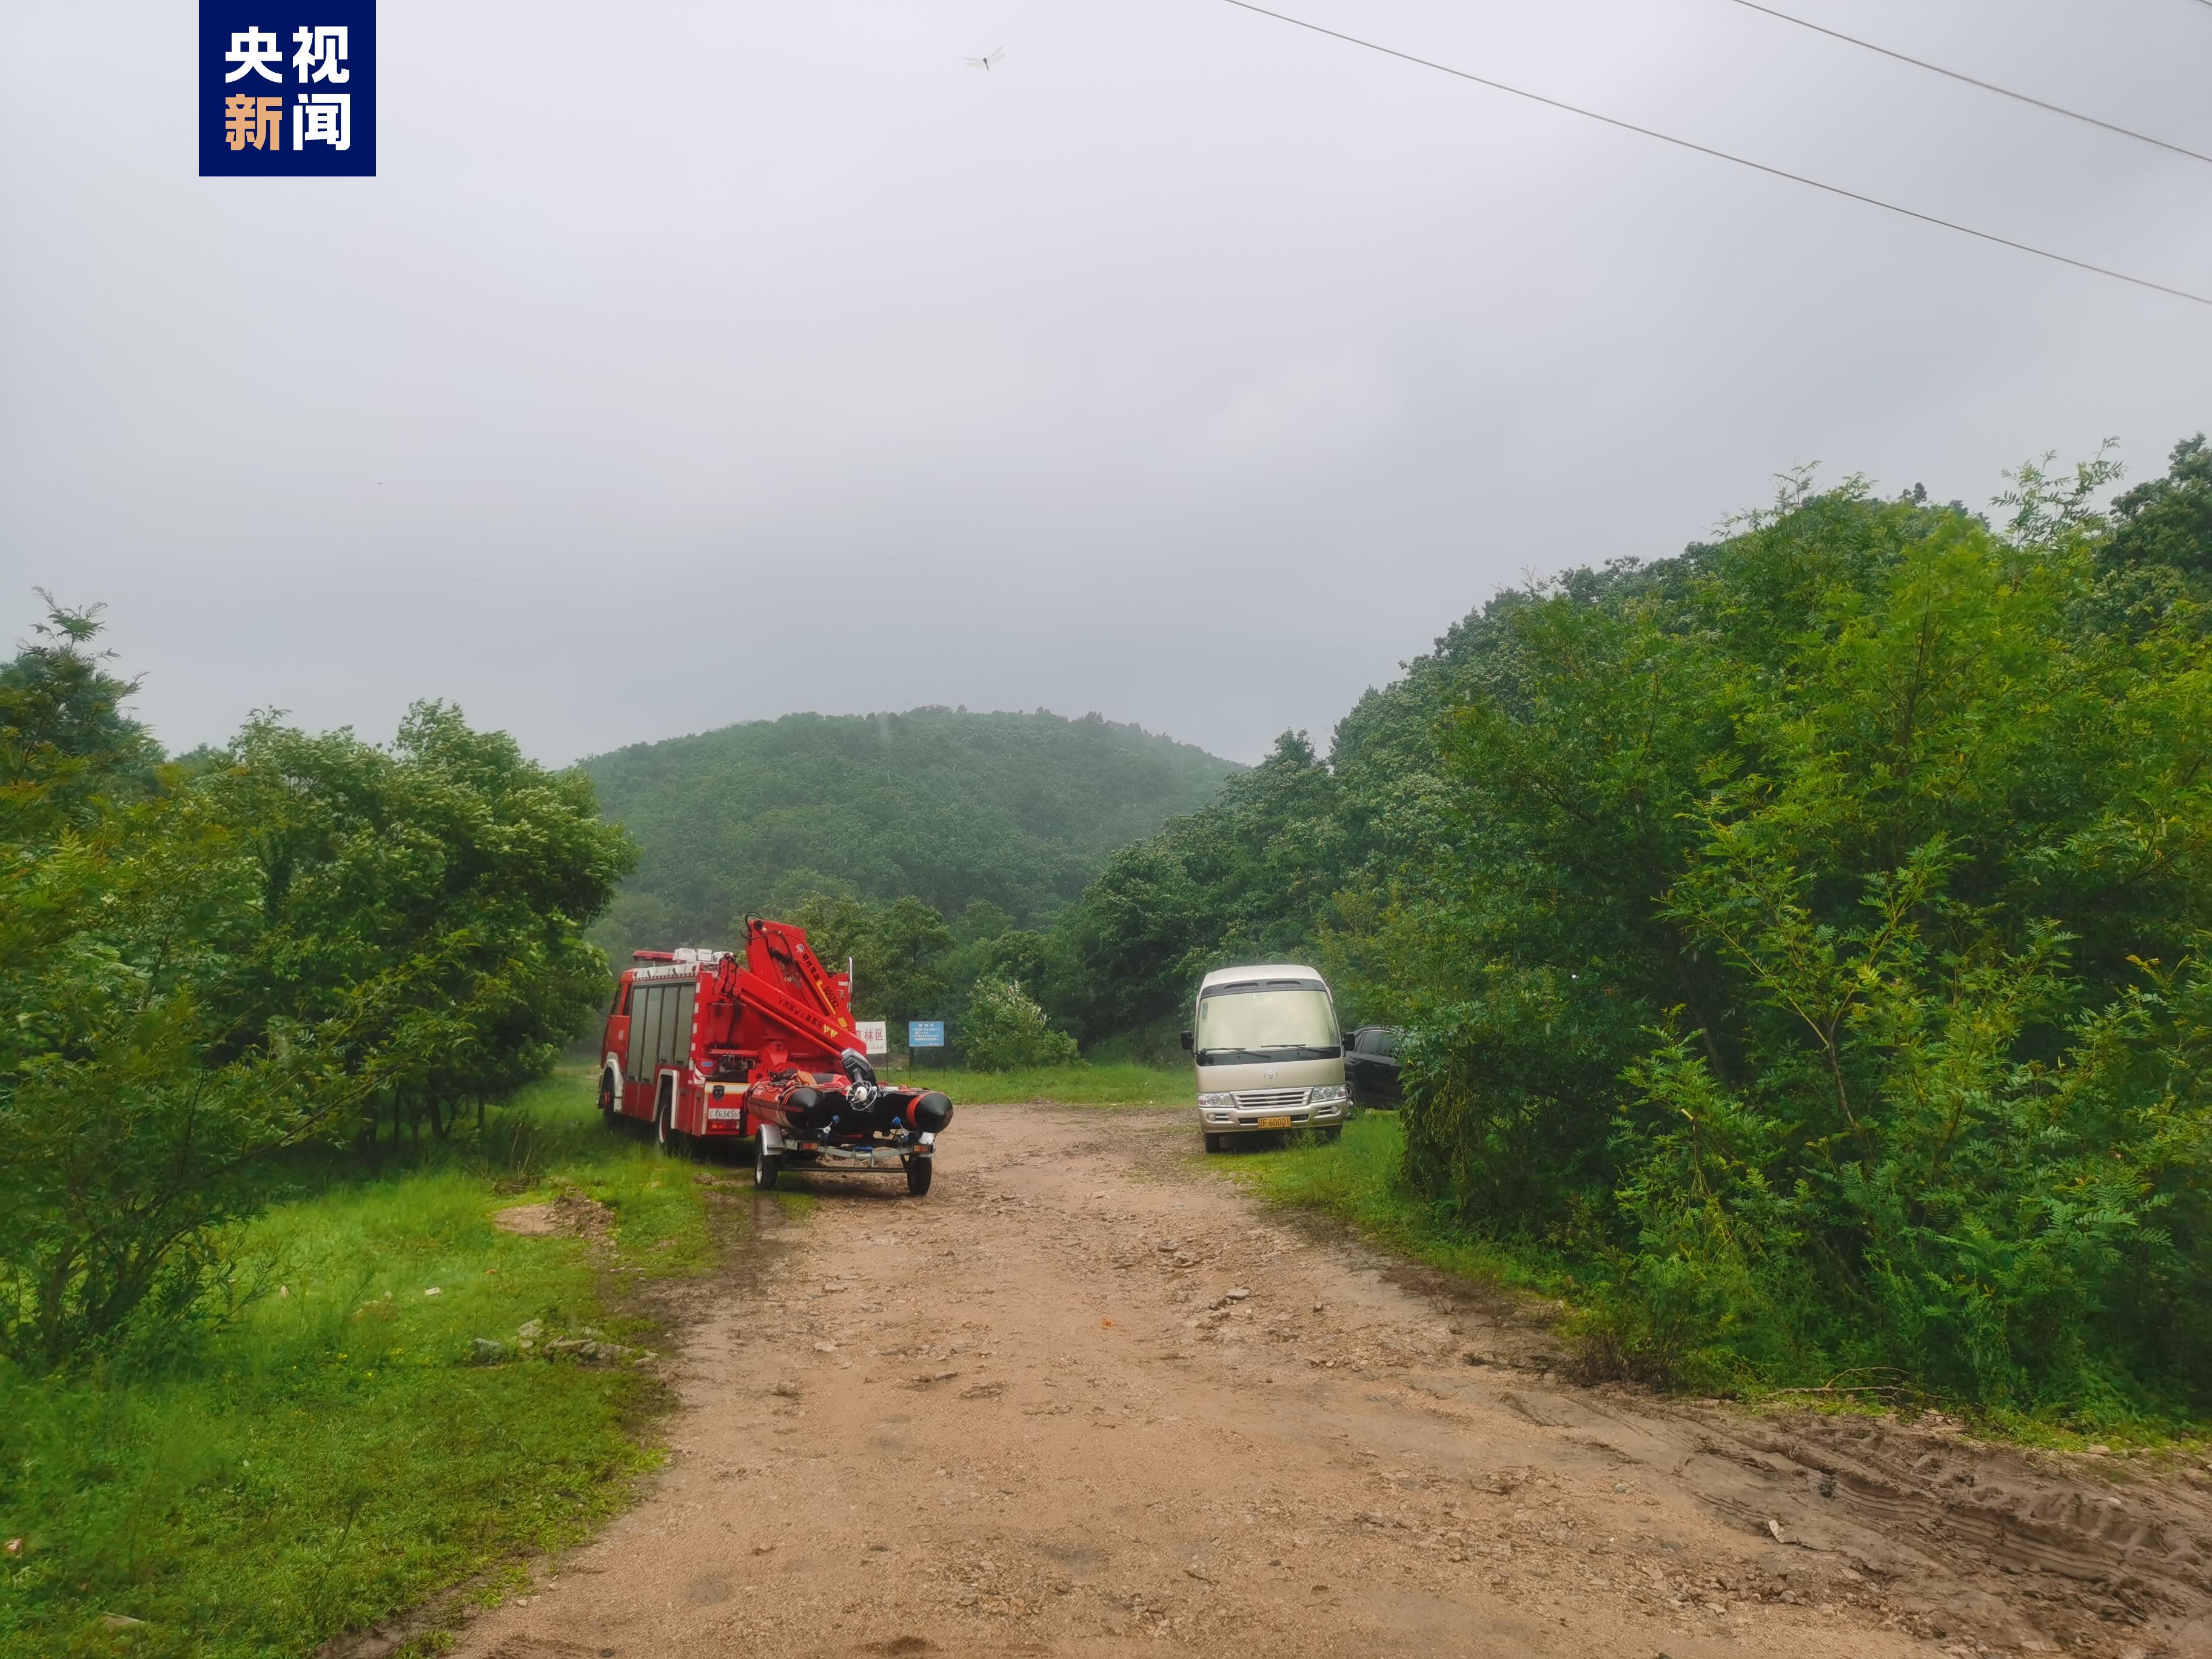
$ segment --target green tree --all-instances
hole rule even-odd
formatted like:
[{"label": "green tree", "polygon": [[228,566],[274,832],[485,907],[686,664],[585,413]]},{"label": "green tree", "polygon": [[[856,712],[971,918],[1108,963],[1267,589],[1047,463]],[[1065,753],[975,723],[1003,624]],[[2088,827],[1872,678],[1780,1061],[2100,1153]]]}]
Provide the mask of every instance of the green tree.
[{"label": "green tree", "polygon": [[2201,433],[2179,442],[2172,453],[2168,472],[2120,495],[2113,502],[2114,532],[2102,552],[2106,560],[2122,567],[2165,566],[2197,578],[2212,578],[2212,453]]},{"label": "green tree", "polygon": [[222,755],[170,767],[121,708],[133,688],[104,666],[94,613],[57,611],[0,680],[0,1194],[11,1223],[0,1244],[0,1351],[32,1367],[57,1365],[137,1333],[155,1333],[205,1309],[226,1276],[222,1229],[262,1201],[270,1158],[310,1141],[337,1138],[379,1103],[422,1109],[442,1128],[441,1103],[499,1094],[540,1072],[606,989],[605,961],[580,936],[629,863],[626,837],[598,818],[587,781],[532,766],[503,735],[471,732],[450,708],[418,707],[388,752],[337,732],[317,738],[259,719]]},{"label": "green tree", "polygon": [[0,672],[0,787],[15,790],[15,823],[20,830],[33,814],[51,814],[78,806],[89,791],[126,792],[149,787],[161,752],[143,726],[121,711],[137,684],[118,678],[106,667],[113,653],[88,648],[101,630],[100,606],[75,609],[60,605],[40,588],[48,615]]},{"label": "green tree", "polygon": [[[1911,544],[1871,580],[1832,587],[1767,673],[1746,673],[1733,695],[1735,762],[1695,817],[1700,840],[1662,900],[1662,914],[1711,949],[1739,985],[1733,1079],[1676,1043],[1633,1068],[1623,1195],[1637,1241],[1631,1301],[1644,1314],[1663,1302],[1701,1370],[1799,1376],[1838,1363],[1895,1365],[1963,1397],[2008,1405],[2113,1397],[2202,1376],[2212,1327],[2195,1313],[2208,1268],[2203,1193],[2212,1132],[2196,1089],[2172,1091],[2181,1037],[2160,1019],[2202,1006],[2195,960],[2211,916],[2212,792],[2201,781],[2209,690],[2194,629],[2179,617],[2145,635],[2087,634],[2071,625],[2099,579],[2090,532],[2053,520],[2050,539],[2012,545],[1955,518]],[[2185,1307],[2146,1304],[2143,1285],[2185,1291]]]},{"label": "green tree", "polygon": [[908,1019],[943,1018],[950,993],[945,961],[954,945],[953,933],[936,910],[912,896],[885,903],[846,896],[817,895],[798,904],[786,918],[807,931],[810,945],[827,966],[839,967],[849,957],[854,964],[856,1010],[866,1018],[885,1019],[896,1040]]},{"label": "green tree", "polygon": [[604,956],[583,938],[635,857],[626,832],[599,817],[591,781],[580,772],[553,773],[528,760],[506,733],[474,732],[451,706],[432,702],[411,708],[390,750],[363,743],[348,732],[311,735],[264,717],[250,723],[200,785],[216,811],[236,826],[252,865],[262,928],[234,960],[222,994],[240,1012],[241,1044],[257,1044],[270,1021],[328,1018],[362,985],[398,963],[413,963],[416,998],[387,1024],[362,1029],[352,1041],[361,1054],[398,1045],[415,1058],[379,1098],[396,1116],[446,1133],[459,1104],[497,1098],[544,1073],[604,1002],[611,982]]},{"label": "green tree", "polygon": [[95,613],[55,609],[47,624],[0,677],[6,712],[0,733],[0,1196],[10,1219],[0,1243],[0,1352],[31,1368],[52,1366],[112,1340],[133,1323],[180,1319],[199,1304],[216,1265],[216,1230],[254,1205],[252,1170],[258,1159],[325,1131],[375,1079],[373,1071],[340,1077],[331,1038],[395,988],[387,975],[367,987],[322,1030],[281,1026],[253,1050],[210,1058],[234,1033],[219,990],[228,959],[257,926],[250,871],[233,829],[173,769],[154,769],[154,745],[120,708],[133,688],[106,669]]},{"label": "green tree", "polygon": [[1231,780],[1208,805],[1164,826],[1160,832],[1116,854],[1058,928],[1080,971],[1079,987],[1060,1006],[1090,1037],[1123,1030],[1175,1011],[1208,969],[1233,962],[1279,956],[1310,936],[1334,886],[1341,840],[1335,815],[1335,782],[1304,733],[1285,732],[1267,761]]}]

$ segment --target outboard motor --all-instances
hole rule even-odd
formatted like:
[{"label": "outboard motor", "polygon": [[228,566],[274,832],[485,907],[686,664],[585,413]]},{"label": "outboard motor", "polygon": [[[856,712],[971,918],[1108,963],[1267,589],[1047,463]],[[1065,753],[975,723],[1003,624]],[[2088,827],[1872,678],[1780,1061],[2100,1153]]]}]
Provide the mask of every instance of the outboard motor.
[{"label": "outboard motor", "polygon": [[877,1076],[866,1055],[855,1049],[847,1048],[841,1052],[840,1064],[850,1080],[848,1099],[856,1109],[865,1109],[872,1103],[878,1091]]}]

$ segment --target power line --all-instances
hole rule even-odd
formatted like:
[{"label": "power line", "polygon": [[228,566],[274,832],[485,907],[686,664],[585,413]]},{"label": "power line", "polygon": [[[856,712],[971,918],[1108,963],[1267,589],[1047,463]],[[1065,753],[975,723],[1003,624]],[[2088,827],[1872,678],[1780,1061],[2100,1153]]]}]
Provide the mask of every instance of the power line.
[{"label": "power line", "polygon": [[1248,0],[1223,0],[1224,3],[1297,27],[1599,123],[1996,245],[2209,307],[2212,297],[2095,264],[1938,216],[1495,80],[1263,7]]},{"label": "power line", "polygon": [[[2006,98],[2204,163],[2212,164],[2211,155],[1921,59],[1775,9],[1754,0],[1732,0],[1735,3],[1767,16]],[[2200,0],[2200,3],[2212,6],[2212,0]]]}]

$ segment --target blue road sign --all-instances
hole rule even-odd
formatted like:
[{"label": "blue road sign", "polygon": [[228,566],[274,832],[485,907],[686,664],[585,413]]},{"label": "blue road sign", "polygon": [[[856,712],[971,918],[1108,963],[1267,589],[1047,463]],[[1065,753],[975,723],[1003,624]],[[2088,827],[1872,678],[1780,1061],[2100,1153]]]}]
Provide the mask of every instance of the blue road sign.
[{"label": "blue road sign", "polygon": [[941,1048],[945,1046],[945,1022],[939,1021],[908,1021],[908,1041],[910,1048]]}]

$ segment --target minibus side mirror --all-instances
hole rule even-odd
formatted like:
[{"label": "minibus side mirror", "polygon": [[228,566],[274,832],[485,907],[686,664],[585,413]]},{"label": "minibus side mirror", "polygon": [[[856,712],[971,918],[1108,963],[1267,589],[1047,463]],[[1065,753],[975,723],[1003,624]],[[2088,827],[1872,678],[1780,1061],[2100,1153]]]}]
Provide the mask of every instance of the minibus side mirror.
[{"label": "minibus side mirror", "polygon": [[1181,1047],[1187,1051],[1192,1050],[1194,1047],[1194,1032],[1188,1029],[1181,1032]]}]

